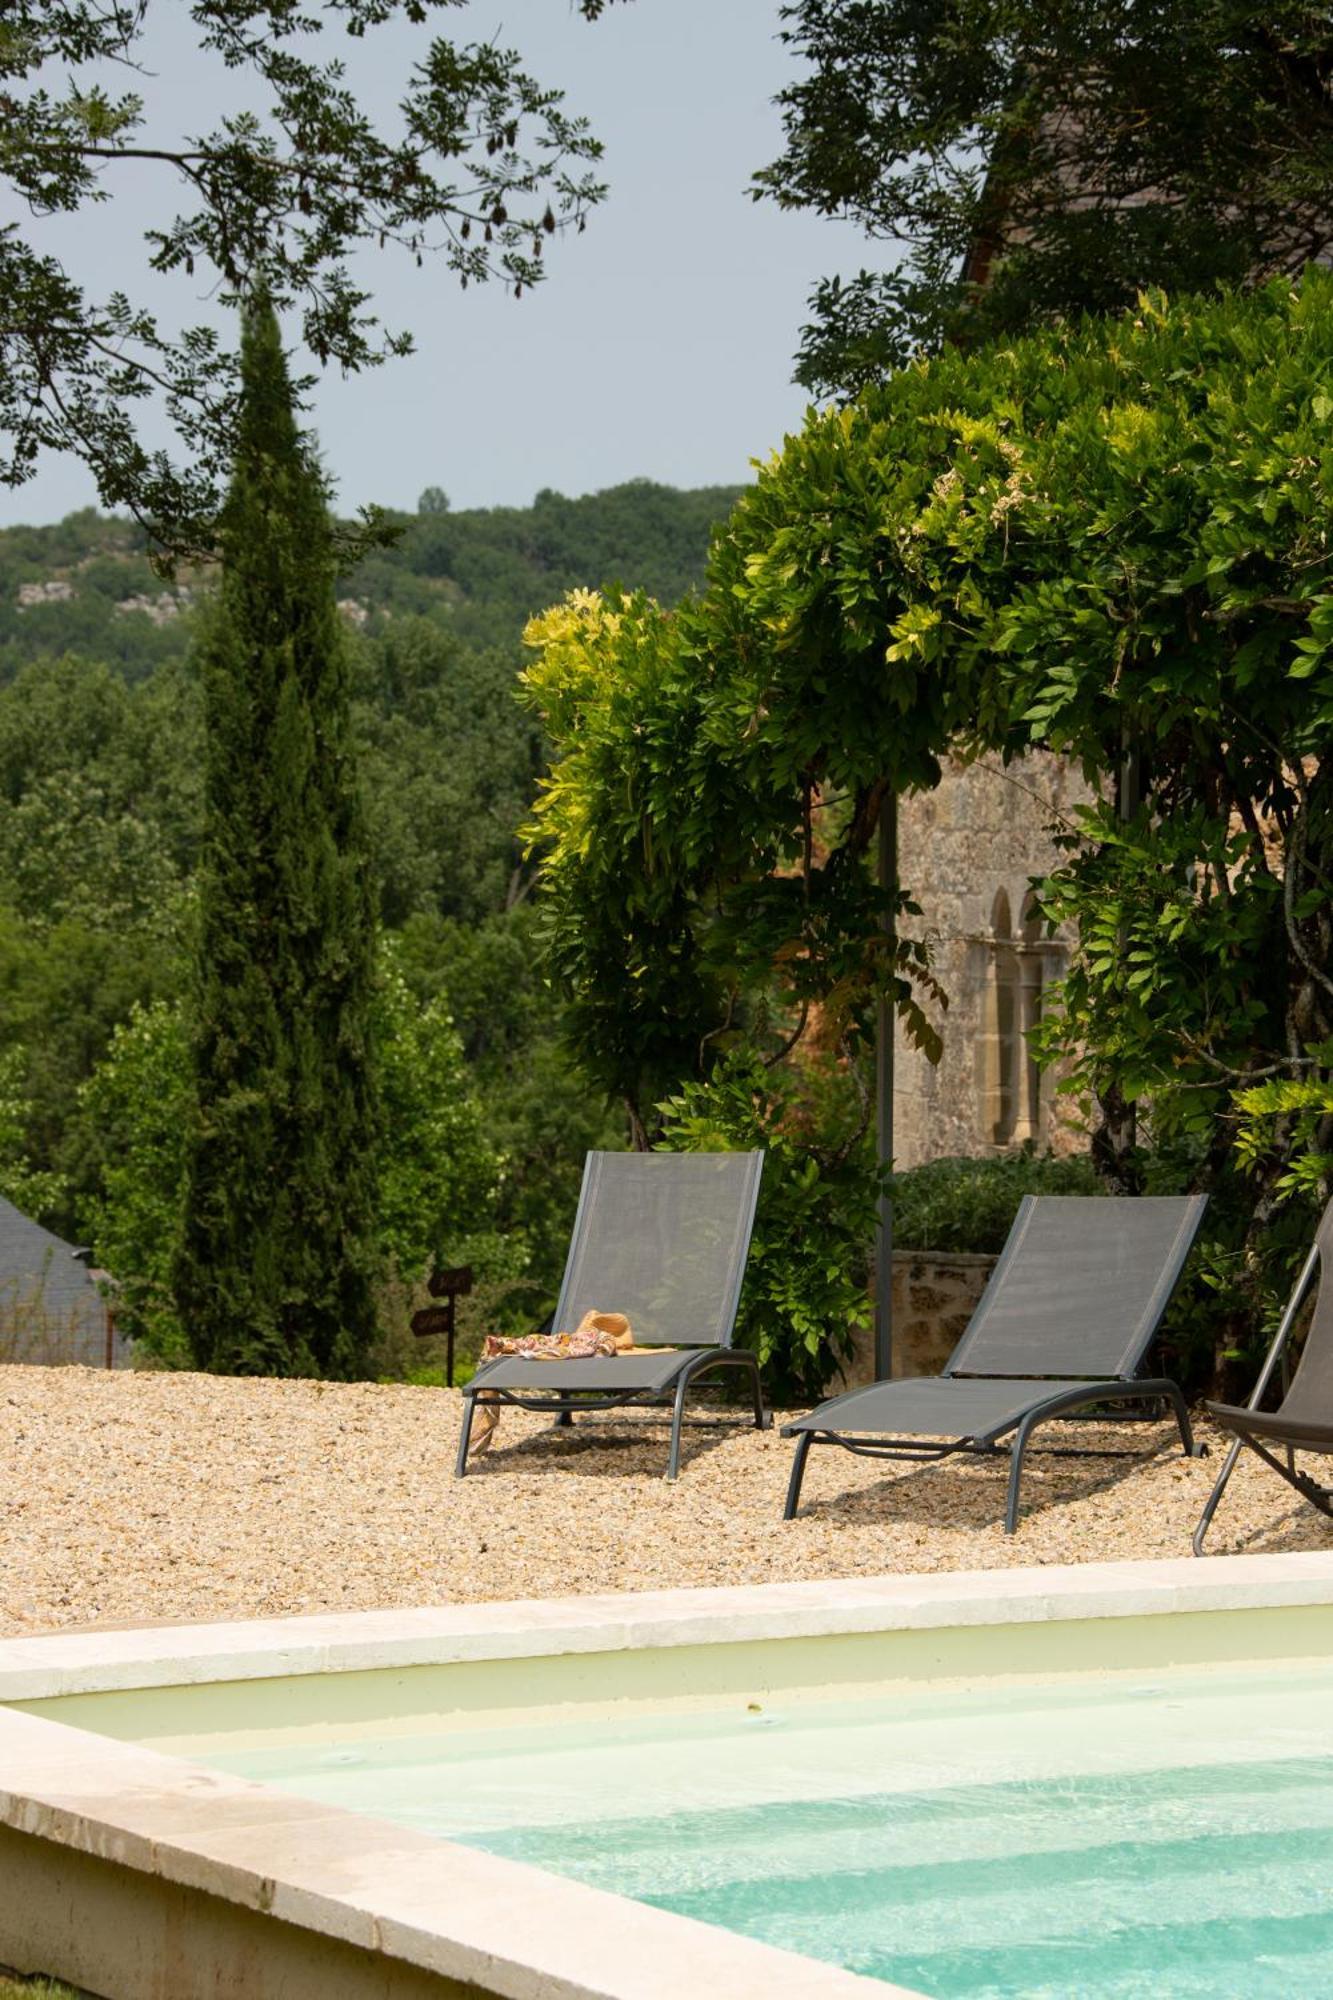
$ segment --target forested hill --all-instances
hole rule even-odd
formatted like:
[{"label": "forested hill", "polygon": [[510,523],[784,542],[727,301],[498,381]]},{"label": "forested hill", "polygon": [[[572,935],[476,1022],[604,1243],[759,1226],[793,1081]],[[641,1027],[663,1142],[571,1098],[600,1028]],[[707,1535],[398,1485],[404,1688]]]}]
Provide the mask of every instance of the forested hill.
[{"label": "forested hill", "polygon": [[[416,515],[395,517],[403,529],[396,547],[370,556],[342,580],[339,591],[348,619],[371,632],[393,616],[424,615],[446,625],[465,646],[515,645],[526,619],[570,589],[621,583],[673,603],[701,578],[709,530],[727,515],[739,489],[714,487],[685,491],[640,480],[574,500],[545,488],[529,507],[451,511],[441,490],[429,488]],[[85,510],[53,526],[0,529],[0,683],[10,680],[25,661],[72,651],[115,666],[134,681],[188,646],[189,611],[201,579],[187,570],[171,585],[153,573],[144,536],[132,523]]]}]

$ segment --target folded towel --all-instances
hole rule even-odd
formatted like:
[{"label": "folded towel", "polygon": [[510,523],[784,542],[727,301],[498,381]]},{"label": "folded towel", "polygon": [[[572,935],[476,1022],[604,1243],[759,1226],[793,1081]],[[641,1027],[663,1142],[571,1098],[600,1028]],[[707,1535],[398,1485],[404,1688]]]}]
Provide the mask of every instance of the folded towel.
[{"label": "folded towel", "polygon": [[552,1360],[608,1356],[634,1350],[633,1336],[629,1321],[625,1315],[589,1310],[573,1332],[557,1332],[515,1338],[487,1335],[483,1347],[483,1360],[499,1356],[521,1356],[526,1358]]},{"label": "folded towel", "polygon": [[[636,1352],[630,1320],[623,1314],[589,1310],[574,1331],[510,1338],[490,1334],[483,1340],[482,1361],[499,1356],[514,1356],[546,1361],[607,1357]],[[501,1403],[481,1390],[477,1393],[470,1453],[474,1457],[489,1448],[499,1421]]]}]

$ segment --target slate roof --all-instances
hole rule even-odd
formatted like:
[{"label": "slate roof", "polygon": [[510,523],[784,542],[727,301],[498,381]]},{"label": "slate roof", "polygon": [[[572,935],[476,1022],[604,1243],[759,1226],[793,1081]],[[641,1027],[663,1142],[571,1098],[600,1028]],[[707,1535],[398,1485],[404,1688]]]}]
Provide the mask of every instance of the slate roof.
[{"label": "slate roof", "polygon": [[[85,1265],[76,1257],[74,1247],[22,1213],[15,1205],[0,1196],[0,1362],[23,1362],[104,1367],[106,1359],[106,1303]],[[113,1351],[114,1365],[126,1365],[129,1345],[117,1335]]]}]

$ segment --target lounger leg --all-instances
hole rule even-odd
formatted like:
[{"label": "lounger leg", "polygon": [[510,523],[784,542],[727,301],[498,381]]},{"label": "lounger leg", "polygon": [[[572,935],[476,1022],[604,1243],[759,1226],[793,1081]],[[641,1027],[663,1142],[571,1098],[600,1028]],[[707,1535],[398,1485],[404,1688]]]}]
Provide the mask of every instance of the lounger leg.
[{"label": "lounger leg", "polygon": [[463,1409],[462,1424],[454,1475],[457,1479],[465,1476],[473,1419],[475,1412],[475,1396],[464,1396],[463,1401]]},{"label": "lounger leg", "polygon": [[790,1520],[796,1517],[799,1503],[806,1463],[814,1435],[811,1431],[801,1432],[798,1439],[784,1507],[783,1520]]},{"label": "lounger leg", "polygon": [[751,1371],[755,1411],[755,1427],[761,1430],[772,1427],[772,1414],[767,1411],[764,1404],[760,1372],[756,1361]]},{"label": "lounger leg", "polygon": [[1192,1549],[1195,1556],[1202,1556],[1206,1533],[1243,1447],[1243,1440],[1237,1438],[1232,1444],[1211,1492],[1206,1502],[1192,1540]]},{"label": "lounger leg", "polygon": [[1206,1452],[1206,1447],[1195,1444],[1187,1408],[1183,1396],[1176,1385],[1170,1384],[1168,1392],[1168,1400],[1176,1417],[1181,1437],[1183,1453],[1187,1457],[1203,1457]]},{"label": "lounger leg", "polygon": [[681,1436],[685,1399],[689,1382],[689,1374],[683,1372],[676,1386],[673,1409],[668,1468],[665,1476],[667,1483],[674,1483],[678,1480],[680,1455]]},{"label": "lounger leg", "polygon": [[1012,1535],[1016,1531],[1019,1513],[1021,1476],[1026,1449],[1037,1418],[1037,1412],[1030,1412],[1023,1420],[1019,1427],[1012,1447],[1005,1522],[1005,1533]]},{"label": "lounger leg", "polygon": [[567,1427],[572,1426],[573,1420],[573,1413],[568,1409],[561,1410],[556,1418],[556,1423],[557,1427]]},{"label": "lounger leg", "polygon": [[[1262,1444],[1254,1437],[1244,1437],[1243,1441],[1266,1463],[1281,1476],[1288,1479],[1295,1489],[1324,1515],[1333,1517],[1333,1493],[1296,1468],[1290,1471]],[[1294,1466],[1294,1448],[1289,1447],[1286,1454],[1290,1463]]]}]

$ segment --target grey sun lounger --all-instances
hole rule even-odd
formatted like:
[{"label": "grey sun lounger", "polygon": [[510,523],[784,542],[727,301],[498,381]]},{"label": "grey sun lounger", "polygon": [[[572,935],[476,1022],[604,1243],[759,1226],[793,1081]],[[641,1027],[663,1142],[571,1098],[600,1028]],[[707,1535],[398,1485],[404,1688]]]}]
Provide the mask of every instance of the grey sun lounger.
[{"label": "grey sun lounger", "polygon": [[[1204,1407],[1217,1424],[1234,1434],[1233,1442],[1202,1513],[1193,1538],[1193,1553],[1202,1556],[1205,1536],[1242,1450],[1248,1447],[1322,1513],[1333,1516],[1333,1493],[1297,1467],[1296,1452],[1333,1455],[1333,1286],[1324,1283],[1333,1254],[1333,1204],[1326,1207],[1247,1406],[1243,1408],[1210,1401]],[[1313,1287],[1314,1305],[1300,1358],[1293,1375],[1290,1365],[1290,1342]],[[1265,1413],[1260,1406],[1279,1371],[1283,1393],[1279,1409]]]},{"label": "grey sun lounger", "polygon": [[574,1414],[640,1406],[670,1406],[673,1414],[666,1478],[677,1478],[686,1398],[694,1387],[721,1387],[738,1372],[747,1379],[756,1428],[767,1425],[756,1355],[731,1343],[748,1253],[764,1157],[761,1153],[598,1153],[588,1154],[568,1259],[553,1323],[557,1331],[575,1328],[589,1309],[627,1314],[636,1346],[675,1351],[562,1361],[500,1356],[482,1365],[464,1388],[463,1421],[455,1472],[464,1476],[477,1395],[572,1421]]},{"label": "grey sun lounger", "polygon": [[1166,1401],[1175,1413],[1186,1455],[1195,1451],[1186,1407],[1178,1385],[1163,1377],[1141,1378],[1142,1367],[1199,1225],[1208,1197],[1026,1197],[970,1324],[939,1377],[885,1381],[838,1396],[785,1427],[782,1435],[798,1439],[783,1518],[796,1515],[809,1450],[816,1443],[832,1443],[858,1455],[929,1462],[960,1452],[989,1452],[1013,1432],[1005,1525],[1010,1534],[1017,1528],[1023,1458],[1038,1424],[1095,1405]]}]

